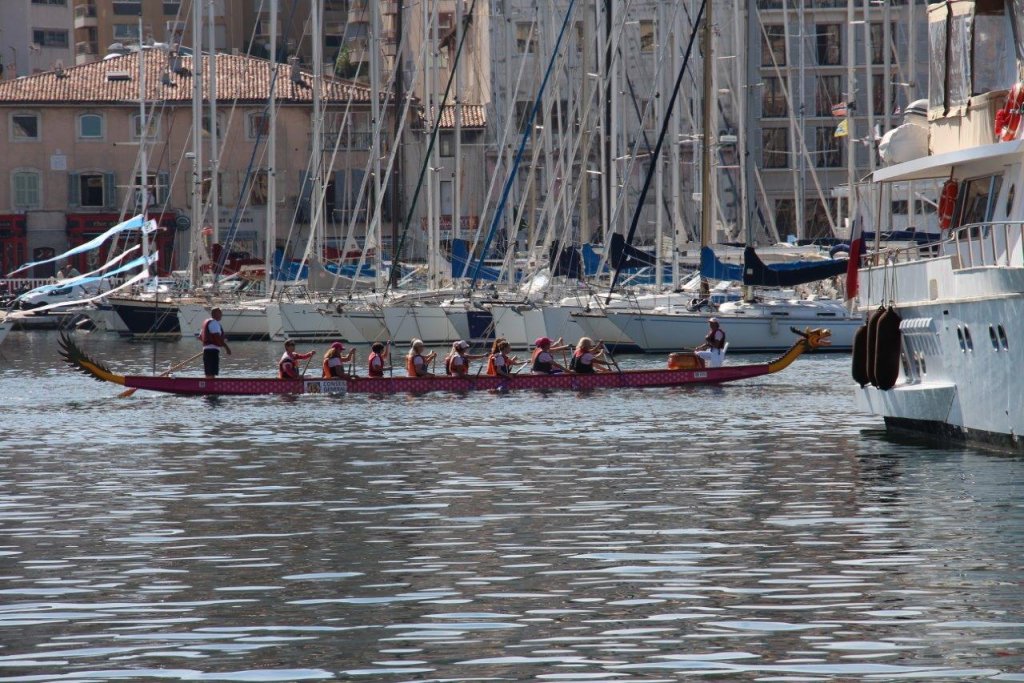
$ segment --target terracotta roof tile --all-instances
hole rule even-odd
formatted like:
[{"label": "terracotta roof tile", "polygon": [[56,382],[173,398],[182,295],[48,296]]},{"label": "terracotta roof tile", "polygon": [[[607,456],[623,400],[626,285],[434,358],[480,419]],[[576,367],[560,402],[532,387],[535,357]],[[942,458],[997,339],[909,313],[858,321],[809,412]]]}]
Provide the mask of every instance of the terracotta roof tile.
[{"label": "terracotta roof tile", "polygon": [[[485,105],[474,105],[462,104],[462,127],[467,128],[485,128],[487,122]],[[455,105],[444,105],[441,114],[440,129],[455,129]],[[435,115],[431,109],[428,117],[421,120],[423,130],[429,130],[435,119]]]},{"label": "terracotta roof tile", "polygon": [[[23,105],[53,103],[136,103],[139,97],[138,74],[138,52],[86,64],[65,68],[61,74],[52,71],[0,82],[0,105],[9,104]],[[239,101],[266,102],[269,97],[271,68],[267,60],[237,55],[217,55],[217,101]],[[192,56],[180,56],[180,72],[171,71],[167,54],[156,50],[145,50],[146,82],[146,98],[151,101],[192,101]],[[279,64],[277,87],[279,101],[295,103],[312,103],[312,73],[302,70],[299,83],[291,81],[289,65]],[[323,98],[325,102],[370,101],[370,88],[351,82],[324,77]],[[204,93],[208,92],[209,74],[205,74]],[[110,80],[111,73],[120,73],[123,78]]]}]

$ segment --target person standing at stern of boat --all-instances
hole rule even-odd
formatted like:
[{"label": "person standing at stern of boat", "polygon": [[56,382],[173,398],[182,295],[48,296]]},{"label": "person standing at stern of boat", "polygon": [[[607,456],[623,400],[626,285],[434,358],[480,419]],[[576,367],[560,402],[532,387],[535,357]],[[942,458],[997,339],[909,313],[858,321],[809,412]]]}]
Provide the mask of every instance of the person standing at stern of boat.
[{"label": "person standing at stern of boat", "polygon": [[406,358],[406,369],[408,377],[429,377],[434,375],[429,368],[431,362],[436,359],[437,353],[432,351],[428,354],[423,354],[425,346],[423,342],[418,339],[414,339]]},{"label": "person standing at stern of boat", "polygon": [[451,350],[445,359],[445,370],[447,375],[461,377],[467,376],[469,368],[469,361],[486,357],[486,354],[475,355],[467,353],[470,345],[466,340],[459,340],[453,343]]},{"label": "person standing at stern of boat", "polygon": [[560,343],[561,339],[554,342],[548,337],[539,337],[535,342],[531,360],[531,372],[539,374],[554,374],[566,372],[566,368],[555,361],[551,352],[568,348],[567,346]]},{"label": "person standing at stern of boat", "polygon": [[231,350],[227,342],[223,327],[220,322],[222,315],[221,308],[215,307],[211,309],[211,317],[204,321],[200,329],[199,339],[203,346],[203,354],[204,374],[207,379],[214,379],[219,373],[220,348],[224,348],[227,354],[231,356]]},{"label": "person standing at stern of boat", "polygon": [[578,342],[569,365],[569,370],[579,374],[592,374],[596,372],[607,372],[609,363],[603,359],[604,351],[601,345],[597,345],[588,337],[581,337]]},{"label": "person standing at stern of boat", "polygon": [[356,353],[355,348],[350,349],[348,353],[343,355],[343,352],[345,348],[342,342],[336,341],[329,347],[324,356],[322,370],[324,378],[349,378],[355,376],[345,370],[345,364],[353,361]]},{"label": "person standing at stern of boat", "polygon": [[726,344],[726,335],[717,318],[712,317],[708,319],[709,327],[709,332],[705,338],[705,342],[695,348],[695,354],[704,360],[708,367],[715,368],[719,367],[723,364]]},{"label": "person standing at stern of boat", "polygon": [[510,345],[508,341],[504,338],[497,338],[492,345],[492,350],[489,356],[487,368],[487,374],[491,376],[510,376],[512,368],[522,363],[515,357],[509,355]]},{"label": "person standing at stern of boat", "polygon": [[278,373],[278,379],[299,379],[303,374],[299,369],[297,361],[310,359],[315,354],[315,350],[304,353],[299,353],[295,351],[296,346],[295,342],[289,339],[283,343],[285,350],[279,362]]},{"label": "person standing at stern of boat", "polygon": [[380,342],[374,342],[371,346],[371,351],[368,357],[368,377],[384,377],[385,366],[384,364],[385,360],[390,360],[390,341],[386,343]]}]

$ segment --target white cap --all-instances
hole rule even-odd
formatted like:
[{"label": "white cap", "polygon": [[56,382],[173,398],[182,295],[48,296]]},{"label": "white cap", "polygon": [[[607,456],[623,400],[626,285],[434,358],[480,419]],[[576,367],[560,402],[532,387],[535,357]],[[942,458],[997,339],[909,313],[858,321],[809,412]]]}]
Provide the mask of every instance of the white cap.
[{"label": "white cap", "polygon": [[712,317],[707,321],[710,323],[715,323],[717,324],[719,322],[717,318],[716,317]]}]

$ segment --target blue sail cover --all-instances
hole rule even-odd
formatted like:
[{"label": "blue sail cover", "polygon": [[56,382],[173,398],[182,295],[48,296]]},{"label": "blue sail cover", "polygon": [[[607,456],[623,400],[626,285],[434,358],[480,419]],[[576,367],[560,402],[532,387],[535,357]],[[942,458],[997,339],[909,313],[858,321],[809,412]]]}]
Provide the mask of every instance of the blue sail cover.
[{"label": "blue sail cover", "polygon": [[[284,281],[291,282],[308,279],[308,266],[298,260],[285,261],[283,251],[279,249],[274,254],[273,262],[272,279],[276,281]],[[333,274],[355,279],[357,276],[357,265],[353,264],[340,265],[335,263],[324,263],[324,269]],[[358,277],[373,278],[377,275],[375,271],[369,264],[364,263],[361,269],[358,269]]]},{"label": "blue sail cover", "polygon": [[747,246],[744,251],[744,262],[742,278],[743,285],[773,287],[788,287],[818,281],[846,273],[849,259],[834,259],[807,261],[800,261],[768,265],[763,262],[752,247]]},{"label": "blue sail cover", "polygon": [[705,246],[701,248],[700,257],[700,270],[701,276],[708,279],[738,281],[743,280],[743,266],[737,265],[727,264],[718,259],[714,252],[710,247]]},{"label": "blue sail cover", "polygon": [[[452,279],[456,279],[472,277],[468,241],[461,239],[452,239],[451,246]],[[501,271],[496,268],[481,265],[477,274],[477,279],[492,282],[501,280]]]}]

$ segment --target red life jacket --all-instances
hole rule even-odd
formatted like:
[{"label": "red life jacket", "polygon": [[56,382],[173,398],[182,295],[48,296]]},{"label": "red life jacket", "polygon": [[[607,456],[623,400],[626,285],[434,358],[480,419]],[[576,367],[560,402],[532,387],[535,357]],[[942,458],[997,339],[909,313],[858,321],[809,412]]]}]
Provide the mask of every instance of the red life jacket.
[{"label": "red life jacket", "polygon": [[224,341],[222,333],[211,333],[209,330],[209,326],[211,322],[215,322],[213,318],[208,318],[203,322],[199,336],[199,341],[204,345],[215,345],[219,347],[223,346]]},{"label": "red life jacket", "polygon": [[539,347],[534,349],[531,359],[531,372],[550,374],[554,368],[551,361],[541,362],[538,361],[539,356],[545,351]]},{"label": "red life jacket", "polygon": [[344,363],[333,368],[328,364],[335,356],[329,356],[323,360],[322,369],[322,374],[324,378],[345,378],[349,375],[345,372]]},{"label": "red life jacket", "polygon": [[279,368],[278,379],[297,379],[299,376],[299,372],[294,359],[285,354],[284,354],[279,362]]},{"label": "red life jacket", "polygon": [[447,375],[462,376],[468,375],[469,364],[469,360],[463,356],[462,357],[461,371],[457,373],[454,369],[453,362],[455,358],[460,358],[459,353],[445,358],[445,369]]},{"label": "red life jacket", "polygon": [[368,376],[373,377],[384,377],[384,372],[383,359],[381,355],[375,352],[370,352],[368,359]]}]

